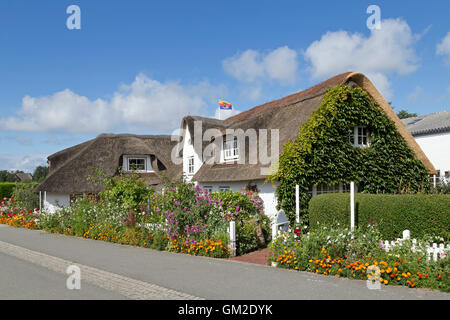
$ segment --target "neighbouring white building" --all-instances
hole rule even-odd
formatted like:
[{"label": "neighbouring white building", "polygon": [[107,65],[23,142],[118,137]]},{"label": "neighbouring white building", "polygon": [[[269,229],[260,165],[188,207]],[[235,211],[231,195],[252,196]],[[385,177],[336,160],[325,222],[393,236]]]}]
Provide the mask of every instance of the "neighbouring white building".
[{"label": "neighbouring white building", "polygon": [[450,110],[404,119],[402,120],[419,145],[436,169],[440,178],[450,183]]}]

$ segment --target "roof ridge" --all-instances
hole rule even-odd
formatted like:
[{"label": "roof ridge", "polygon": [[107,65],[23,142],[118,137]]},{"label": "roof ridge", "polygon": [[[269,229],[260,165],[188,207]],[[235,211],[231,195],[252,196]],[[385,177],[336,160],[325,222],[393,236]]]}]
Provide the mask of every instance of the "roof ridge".
[{"label": "roof ridge", "polygon": [[[327,84],[332,83],[342,78],[342,80],[336,82],[343,82],[354,72],[347,72],[334,76],[315,85],[303,90],[296,92],[284,97],[267,102],[249,109],[229,118],[225,119],[224,122],[228,124],[237,121],[242,120],[243,116],[262,110],[268,109],[271,107],[280,107],[292,104],[300,101],[304,98],[305,99],[313,97],[319,95],[316,91],[317,90],[320,92],[327,88]],[[296,97],[298,97],[296,102],[290,100]]]}]

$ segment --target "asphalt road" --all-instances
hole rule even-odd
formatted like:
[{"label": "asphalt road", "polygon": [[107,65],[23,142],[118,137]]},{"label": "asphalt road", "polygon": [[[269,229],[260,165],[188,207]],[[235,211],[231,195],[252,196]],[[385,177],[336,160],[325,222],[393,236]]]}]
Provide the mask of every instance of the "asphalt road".
[{"label": "asphalt road", "polygon": [[83,283],[80,290],[68,290],[66,286],[67,276],[57,272],[51,271],[46,268],[0,253],[0,300],[120,300],[125,299],[125,297],[112,291],[103,289],[93,285]]},{"label": "asphalt road", "polygon": [[[382,286],[381,290],[368,290],[365,281],[342,279],[303,272],[298,272],[240,262],[176,254],[126,246],[97,241],[51,234],[43,232],[11,228],[0,224],[0,241],[37,252],[101,270],[117,276],[138,280],[142,283],[156,286],[156,290],[172,290],[178,293],[206,299],[223,300],[248,299],[257,300],[328,299],[395,299],[450,299],[450,294],[435,291],[392,286]],[[7,258],[3,253],[0,257],[0,269],[12,271],[17,270],[16,281],[10,281],[5,275],[0,275],[0,298],[11,296],[29,298],[42,298],[44,293],[50,299],[54,296],[72,298],[67,292],[57,296],[58,290],[64,290],[66,275],[48,271],[18,259]],[[111,293],[82,283],[85,294],[82,299],[115,299],[113,294],[119,292],[113,288]],[[141,287],[137,286],[126,290],[135,290],[137,295]],[[27,291],[31,285],[26,281],[33,280],[32,289]]]}]

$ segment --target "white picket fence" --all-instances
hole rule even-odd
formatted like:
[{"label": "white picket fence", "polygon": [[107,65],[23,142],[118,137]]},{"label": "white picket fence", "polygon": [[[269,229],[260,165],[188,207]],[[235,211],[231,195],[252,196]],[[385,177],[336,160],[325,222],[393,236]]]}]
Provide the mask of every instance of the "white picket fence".
[{"label": "white picket fence", "polygon": [[[411,242],[412,242],[411,251],[414,252],[422,252],[425,247],[427,257],[427,261],[433,260],[436,261],[440,258],[445,258],[450,251],[450,246],[448,243],[447,245],[434,243],[432,245],[426,244],[418,243],[416,239],[412,239]],[[384,241],[383,245],[383,249],[387,252],[391,250],[395,247],[400,245],[406,240],[410,240],[410,231],[406,229],[403,233],[403,239],[398,239],[394,241]]]}]

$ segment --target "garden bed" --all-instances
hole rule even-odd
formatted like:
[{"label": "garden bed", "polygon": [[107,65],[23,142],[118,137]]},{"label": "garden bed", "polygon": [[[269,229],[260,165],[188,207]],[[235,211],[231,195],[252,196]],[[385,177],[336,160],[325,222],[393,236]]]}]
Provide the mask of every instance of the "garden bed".
[{"label": "garden bed", "polygon": [[219,258],[229,258],[234,251],[230,250],[230,236],[227,229],[231,220],[235,222],[237,244],[236,251],[238,255],[260,249],[268,244],[270,233],[270,220],[264,215],[262,201],[256,193],[248,191],[238,192],[221,192],[211,193],[187,183],[170,184],[163,192],[155,192],[131,174],[106,183],[107,189],[98,196],[85,196],[74,200],[71,206],[52,213],[21,209],[14,198],[3,200],[0,206],[0,222],[11,226],[45,230],[49,232],[136,246],[181,253]]},{"label": "garden bed", "polygon": [[[293,233],[284,233],[274,240],[270,246],[269,260],[275,267],[313,272],[319,274],[355,279],[366,280],[369,286],[374,286],[378,282],[383,285],[403,285],[413,288],[418,287],[436,289],[446,292],[450,292],[449,276],[450,272],[450,263],[448,255],[444,254],[436,261],[427,259],[426,250],[411,250],[412,241],[403,241],[388,251],[384,250],[380,234],[373,224],[371,230],[352,232],[345,228],[331,228],[324,227],[311,233],[301,234],[299,228]],[[434,239],[423,239],[424,244]],[[417,249],[421,244],[416,244]]]}]

